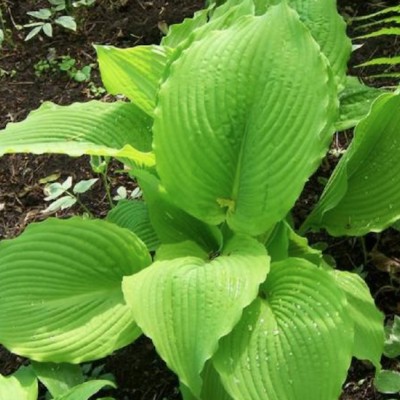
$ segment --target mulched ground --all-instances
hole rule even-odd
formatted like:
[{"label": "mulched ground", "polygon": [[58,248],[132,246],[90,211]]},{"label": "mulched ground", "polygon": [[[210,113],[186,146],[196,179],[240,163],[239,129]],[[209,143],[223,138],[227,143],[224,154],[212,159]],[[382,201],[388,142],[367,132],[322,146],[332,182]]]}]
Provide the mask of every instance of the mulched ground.
[{"label": "mulched ground", "polygon": [[[92,43],[111,44],[122,48],[142,44],[158,43],[162,35],[159,28],[181,20],[203,6],[203,0],[152,0],[99,0],[94,8],[81,10],[78,16],[78,34],[55,28],[54,38],[36,38],[28,42],[22,41],[27,31],[19,31],[14,27],[29,22],[25,13],[47,5],[46,1],[28,0],[24,1],[0,0],[6,24],[12,30],[12,38],[0,50],[0,129],[9,122],[23,120],[31,109],[36,109],[44,100],[51,100],[59,104],[69,104],[76,101],[85,101],[103,96],[95,88],[101,87],[98,71],[95,67],[91,76],[91,91],[88,83],[78,83],[68,77],[66,73],[56,70],[35,76],[34,65],[55,53],[57,57],[69,56],[77,60],[77,65],[81,67],[96,62]],[[0,240],[13,237],[20,233],[28,223],[42,219],[40,211],[45,209],[42,179],[52,174],[59,174],[59,180],[72,176],[75,182],[93,176],[87,158],[72,159],[65,156],[47,156],[11,155],[0,158]],[[400,233],[390,230],[381,235],[368,234],[363,243],[360,239],[347,238],[333,239],[323,235],[309,236],[312,242],[326,242],[327,248],[325,252],[335,258],[340,268],[350,270],[363,266],[367,281],[378,305],[390,319],[400,312],[399,284],[400,266],[396,260],[400,258]],[[120,389],[112,394],[119,400],[167,400],[180,399],[176,377],[168,371],[147,339],[142,339],[102,361],[105,365],[105,369],[115,375]],[[375,391],[372,384],[373,371],[369,365],[356,361],[352,364],[341,400],[377,400],[400,398],[395,396],[383,396]],[[322,189],[316,177],[328,175],[337,161],[331,155],[310,182],[297,206],[297,216],[301,218],[310,209],[310,202],[315,201]],[[400,53],[400,44],[389,38],[369,41],[367,45],[353,54],[353,66],[374,56]],[[339,5],[342,13],[348,16],[362,15],[388,5],[398,4],[397,1],[373,1],[369,2],[340,0]],[[95,216],[103,217],[109,208],[103,184],[99,181],[82,199]],[[5,375],[11,373],[26,361],[12,355],[0,346],[0,372]],[[110,170],[109,179],[113,192],[121,184],[131,190],[136,185],[118,172],[119,164],[113,163]],[[352,74],[361,74],[368,83],[376,85],[392,85],[393,80],[381,83],[367,78],[370,71],[351,68]],[[63,213],[64,216],[83,212],[78,205]],[[371,253],[375,246],[379,251]]]}]

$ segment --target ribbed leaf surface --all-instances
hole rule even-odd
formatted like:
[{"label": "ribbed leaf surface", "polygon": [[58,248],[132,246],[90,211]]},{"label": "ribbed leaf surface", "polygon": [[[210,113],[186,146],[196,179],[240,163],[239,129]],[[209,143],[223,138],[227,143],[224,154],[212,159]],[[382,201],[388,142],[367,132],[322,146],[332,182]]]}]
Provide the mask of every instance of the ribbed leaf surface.
[{"label": "ribbed leaf surface", "polygon": [[118,202],[118,205],[109,212],[107,216],[107,220],[118,225],[118,226],[129,229],[139,237],[146,245],[149,251],[154,251],[159,246],[160,241],[153,228],[150,221],[147,205],[143,201],[131,200],[123,200]]},{"label": "ribbed leaf surface", "polygon": [[[312,1],[298,0],[289,0],[288,4],[298,12],[302,20],[309,29],[315,39],[321,47],[322,51],[328,59],[331,65],[339,84],[344,84],[347,67],[347,63],[350,57],[351,49],[351,42],[346,33],[346,25],[343,19],[337,12],[337,0],[316,0]],[[269,5],[281,2],[283,0],[254,0],[256,7],[258,13],[263,13]]]},{"label": "ribbed leaf surface", "polygon": [[119,158],[125,158],[139,165],[154,165],[154,158],[151,149],[152,136],[151,131],[152,119],[132,104],[120,102],[112,103],[105,103],[97,101],[92,101],[85,103],[77,103],[67,106],[59,106],[49,102],[45,103],[37,110],[32,112],[25,121],[8,124],[4,131],[0,133],[0,156],[7,153],[23,153],[27,152],[36,154],[49,153],[60,153],[72,156],[79,156],[85,154],[111,156]]},{"label": "ribbed leaf surface", "polygon": [[282,4],[272,8],[262,17],[244,16],[228,29],[211,32],[195,42],[172,64],[169,77],[162,87],[155,115],[155,150],[159,175],[166,189],[185,211],[210,224],[219,224],[226,218],[230,226],[235,230],[255,235],[263,232],[285,216],[294,203],[308,177],[315,169],[326,150],[332,130],[332,123],[336,118],[336,92],[329,70],[318,46],[293,10]]},{"label": "ribbed leaf surface", "polygon": [[124,278],[123,289],[126,300],[133,311],[134,317],[145,334],[152,339],[159,353],[173,371],[177,373],[181,381],[198,397],[201,391],[202,383],[200,375],[205,363],[216,351],[219,339],[230,332],[235,324],[239,321],[243,308],[250,304],[257,295],[260,283],[264,281],[269,269],[269,259],[262,245],[252,239],[239,236],[227,243],[222,255],[207,263],[202,258],[188,257],[165,261],[155,262],[152,266],[133,276]]},{"label": "ribbed leaf surface", "polygon": [[132,233],[108,222],[99,220],[84,220],[78,217],[66,220],[49,219],[42,223],[30,225],[24,233],[15,239],[0,242],[0,343],[15,353],[39,361],[66,362],[74,363],[100,358],[133,341],[140,333],[124,300],[121,289],[122,276],[134,274],[151,263],[146,246]]},{"label": "ribbed leaf surface", "polygon": [[333,279],[328,273],[301,259],[288,259],[281,262],[273,264],[265,285],[265,299],[258,298],[246,309],[240,322],[229,335],[221,340],[219,349],[213,359],[215,367],[220,374],[224,385],[234,400],[337,400],[351,360],[353,340],[352,322],[346,314],[346,298]]},{"label": "ribbed leaf surface", "polygon": [[363,235],[371,231],[378,232],[386,228],[400,218],[400,165],[399,161],[400,153],[400,93],[396,94],[384,94],[376,100],[368,116],[356,127],[354,139],[346,153],[340,161],[328,183],[320,201],[306,221],[303,229],[312,228],[325,228],[333,235],[337,236],[348,235]]},{"label": "ribbed leaf surface", "polygon": [[333,275],[338,285],[345,293],[348,303],[348,311],[355,325],[354,334],[355,332],[353,355],[359,359],[371,361],[378,370],[380,367],[380,360],[383,352],[385,335],[384,334],[384,316],[376,307],[368,287],[361,277],[353,273],[336,270],[332,270],[331,274]]},{"label": "ribbed leaf surface", "polygon": [[345,87],[340,96],[340,114],[338,122],[336,124],[336,128],[339,132],[356,126],[358,122],[366,116],[370,110],[373,101],[384,92],[383,90],[367,86],[361,83],[358,78],[349,76],[347,78]]},{"label": "ribbed leaf surface", "polygon": [[152,45],[150,46],[138,46],[126,49],[121,49],[111,46],[96,46],[97,53],[102,80],[108,92],[115,95],[122,94],[129,98],[131,101],[149,115],[153,115],[155,104],[156,96],[158,92],[159,84],[168,59],[168,55],[171,51],[165,47]]},{"label": "ribbed leaf surface", "polygon": [[167,36],[162,40],[162,44],[168,46],[176,48],[177,47],[181,49],[191,44],[193,40],[198,40],[211,31],[225,29],[231,26],[240,17],[244,15],[254,15],[254,5],[252,0],[228,0],[219,7],[212,11],[207,9],[202,10],[195,14],[193,18],[189,19],[185,19],[183,23],[172,26]]}]

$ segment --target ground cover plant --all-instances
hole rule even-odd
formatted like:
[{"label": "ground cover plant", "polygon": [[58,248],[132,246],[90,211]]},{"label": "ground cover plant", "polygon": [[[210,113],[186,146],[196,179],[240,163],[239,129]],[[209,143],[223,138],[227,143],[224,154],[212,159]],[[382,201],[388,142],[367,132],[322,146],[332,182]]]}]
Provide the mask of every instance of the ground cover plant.
[{"label": "ground cover plant", "polygon": [[[72,155],[87,154],[118,157],[129,167],[144,191],[146,203],[123,203],[134,223],[130,226],[140,238],[105,221],[74,219],[62,221],[52,219],[30,227],[17,239],[3,242],[0,249],[4,287],[1,314],[17,308],[23,313],[3,326],[0,341],[13,351],[39,361],[75,362],[98,358],[133,340],[142,331],[153,340],[160,354],[180,377],[184,398],[337,398],[352,355],[370,360],[378,367],[383,345],[382,316],[376,311],[366,286],[357,275],[332,270],[315,250],[296,234],[287,215],[305,183],[326,152],[334,129],[353,126],[369,112],[368,101],[353,101],[354,87],[368,93],[368,100],[381,94],[344,76],[351,45],[344,32],[344,25],[334,7],[301,9],[296,3],[268,7],[265,3],[231,2],[215,10],[199,12],[193,19],[171,29],[161,46],[139,47],[128,50],[97,47],[104,83],[111,93],[126,95],[133,102],[106,104],[94,102],[65,108],[46,104],[23,123],[8,126],[1,141],[2,151],[63,152]],[[338,235],[384,229],[398,218],[396,192],[381,200],[387,211],[380,216],[363,195],[362,202],[354,200],[354,182],[349,178],[365,173],[364,192],[375,189],[378,181],[368,167],[388,153],[395,158],[397,149],[390,140],[397,135],[396,109],[399,95],[387,93],[375,102],[371,112],[358,126],[354,143],[335,171],[323,197],[301,230],[321,226]],[[289,62],[292,58],[312,71],[308,77]],[[25,296],[34,276],[38,284],[31,298]],[[380,172],[393,178],[388,157]],[[108,219],[117,221],[118,207]],[[153,263],[147,251],[156,249]],[[315,24],[323,15],[326,25]],[[17,257],[25,247],[29,252]],[[126,217],[119,224],[128,226]],[[380,121],[388,121],[384,130]],[[31,318],[34,308],[37,321]]]}]

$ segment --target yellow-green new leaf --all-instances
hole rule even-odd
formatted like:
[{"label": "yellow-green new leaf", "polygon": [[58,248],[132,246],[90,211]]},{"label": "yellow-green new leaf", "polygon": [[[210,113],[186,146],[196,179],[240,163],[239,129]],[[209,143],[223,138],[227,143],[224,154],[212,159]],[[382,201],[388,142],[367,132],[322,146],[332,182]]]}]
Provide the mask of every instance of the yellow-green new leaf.
[{"label": "yellow-green new leaf", "polygon": [[67,106],[59,106],[49,102],[44,103],[40,108],[32,112],[27,119],[21,122],[8,124],[6,128],[0,132],[0,156],[9,153],[31,153],[35,154],[52,153],[67,154],[71,156],[92,155],[110,156],[121,159],[131,164],[150,167],[155,165],[154,155],[151,151],[152,135],[151,131],[152,119],[134,105],[122,102],[108,103],[97,101],[91,101],[86,103],[77,103]]},{"label": "yellow-green new leaf", "polygon": [[134,318],[145,334],[153,340],[158,352],[172,370],[177,373],[182,383],[187,386],[196,397],[200,396],[202,385],[201,373],[205,363],[217,350],[219,339],[229,333],[240,318],[244,307],[248,306],[258,294],[259,285],[264,281],[269,269],[269,259],[263,246],[253,239],[241,235],[230,240],[220,256],[208,262],[203,259],[195,257],[188,257],[156,262],[150,267],[133,276],[124,278],[123,289],[126,300],[133,312]]},{"label": "yellow-green new leaf", "polygon": [[132,232],[102,220],[86,220],[76,217],[67,220],[49,219],[41,223],[32,224],[17,238],[0,242],[0,342],[12,352],[39,361],[78,363],[103,357],[135,340],[142,333],[134,321],[129,308],[125,303],[121,287],[123,276],[133,274],[148,266],[151,260],[145,245]]},{"label": "yellow-green new leaf", "polygon": [[161,78],[172,50],[166,47],[151,45],[149,46],[138,46],[126,49],[121,49],[111,46],[95,46],[97,53],[102,80],[108,92],[115,95],[123,94],[128,98],[136,105],[149,115],[153,115],[157,95]]},{"label": "yellow-green new leaf", "polygon": [[331,234],[335,236],[351,235],[360,236],[372,231],[378,232],[388,227],[400,218],[400,98],[400,93],[381,95],[374,103],[368,116],[359,123],[355,131],[355,136],[349,148],[335,169],[320,200],[313,211],[304,223],[303,230],[310,228],[325,228]]},{"label": "yellow-green new leaf", "polygon": [[326,151],[337,115],[337,95],[330,69],[316,42],[294,11],[284,3],[271,8],[261,17],[243,16],[227,29],[208,32],[196,41],[171,65],[169,76],[161,88],[158,106],[155,112],[154,136],[154,149],[157,160],[157,170],[166,189],[186,212],[212,225],[217,225],[226,219],[233,230],[252,235],[263,233],[284,217],[293,205],[308,178],[316,168]]},{"label": "yellow-green new leaf", "polygon": [[234,400],[338,400],[351,360],[351,352],[353,344],[353,323],[347,312],[346,297],[333,278],[325,271],[304,260],[294,258],[271,264],[271,270],[263,287],[263,298],[258,298],[245,310],[241,320],[230,334],[221,340],[219,350],[213,358],[214,366],[219,373],[224,386]]}]

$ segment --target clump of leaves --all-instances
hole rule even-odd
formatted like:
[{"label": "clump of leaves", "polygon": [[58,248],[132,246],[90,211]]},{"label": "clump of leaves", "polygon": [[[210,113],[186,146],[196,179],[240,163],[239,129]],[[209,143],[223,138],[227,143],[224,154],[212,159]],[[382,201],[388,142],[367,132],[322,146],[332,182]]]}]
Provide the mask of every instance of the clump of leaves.
[{"label": "clump of leaves", "polygon": [[[108,375],[101,375],[101,371],[94,371],[96,375],[91,375],[90,366],[86,365],[82,366],[69,364],[61,364],[32,362],[30,366],[26,367],[21,367],[18,371],[11,375],[6,377],[0,375],[0,399],[38,400],[38,383],[41,382],[48,391],[45,398],[55,400],[87,400],[104,388],[114,388],[116,387],[113,377]],[[110,396],[107,400],[114,400]],[[40,400],[44,397],[40,396]]]},{"label": "clump of leaves", "polygon": [[34,64],[35,75],[38,77],[42,77],[48,73],[54,73],[58,71],[62,73],[66,73],[70,78],[78,82],[86,82],[90,80],[92,69],[96,64],[92,64],[86,65],[81,68],[77,67],[77,60],[71,56],[67,55],[58,56],[54,48],[50,48],[47,55],[46,59],[42,59]]},{"label": "clump of leaves", "polygon": [[[359,235],[385,229],[400,219],[400,113],[400,94],[372,89],[345,73],[352,46],[334,1],[229,0],[196,13],[194,17],[172,27],[159,46],[140,46],[130,49],[96,46],[104,86],[113,95],[123,94],[130,102],[105,103],[97,101],[61,107],[47,102],[22,122],[8,125],[0,137],[0,153],[30,152],[113,157],[124,163],[143,191],[144,200],[121,200],[105,220],[74,218],[63,220],[51,218],[28,227],[20,237],[0,243],[0,342],[12,351],[38,361],[75,363],[101,358],[137,339],[142,333],[152,339],[159,354],[178,376],[184,400],[337,400],[352,357],[370,360],[379,371],[384,342],[383,316],[376,308],[367,286],[358,274],[333,269],[302,235],[311,229],[325,229],[334,236]],[[290,213],[303,188],[327,152],[335,130],[355,127],[355,137],[325,186],[324,192],[299,231],[291,223]],[[105,168],[101,160],[95,161],[97,168]]]}]

